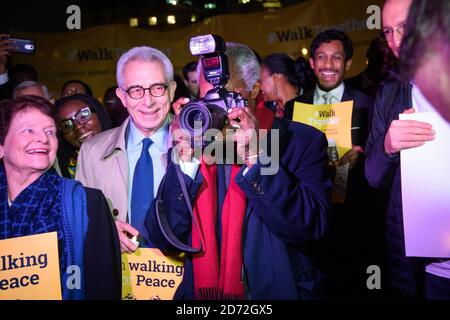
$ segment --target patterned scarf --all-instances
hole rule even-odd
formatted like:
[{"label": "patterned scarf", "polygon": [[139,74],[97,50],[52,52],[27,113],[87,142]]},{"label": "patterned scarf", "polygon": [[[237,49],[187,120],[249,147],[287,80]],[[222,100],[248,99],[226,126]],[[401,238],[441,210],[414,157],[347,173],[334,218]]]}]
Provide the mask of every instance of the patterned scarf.
[{"label": "patterned scarf", "polygon": [[37,180],[32,183],[17,196],[10,206],[8,204],[8,188],[5,170],[3,162],[0,162],[0,240],[57,231],[60,262],[60,270],[66,270],[67,266],[67,255],[68,246],[63,231],[61,217],[61,207],[62,199],[61,194],[62,182],[62,178],[55,174],[50,170],[41,175]]}]

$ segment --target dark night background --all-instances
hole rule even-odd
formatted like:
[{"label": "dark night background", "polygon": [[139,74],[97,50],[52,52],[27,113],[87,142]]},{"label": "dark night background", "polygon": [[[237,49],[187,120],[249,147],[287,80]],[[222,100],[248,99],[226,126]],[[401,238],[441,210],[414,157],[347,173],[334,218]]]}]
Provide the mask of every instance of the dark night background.
[{"label": "dark night background", "polygon": [[[66,23],[68,16],[65,9],[70,5],[75,4],[79,6],[81,10],[82,29],[94,26],[119,23],[128,24],[130,17],[138,17],[142,22],[138,27],[161,31],[179,28],[191,23],[191,16],[196,15],[197,22],[207,17],[220,14],[243,13],[254,12],[264,10],[275,10],[267,7],[281,5],[282,7],[306,1],[304,0],[237,0],[213,1],[179,0],[175,6],[167,3],[167,0],[103,0],[99,1],[77,0],[41,1],[24,1],[11,0],[2,2],[0,10],[0,32],[13,33],[13,31],[48,32],[67,32]],[[157,16],[160,23],[156,26],[149,26],[143,23],[150,16]],[[175,14],[178,22],[174,25],[167,25],[164,18],[169,14]],[[215,9],[205,9],[205,4],[215,4]]]}]

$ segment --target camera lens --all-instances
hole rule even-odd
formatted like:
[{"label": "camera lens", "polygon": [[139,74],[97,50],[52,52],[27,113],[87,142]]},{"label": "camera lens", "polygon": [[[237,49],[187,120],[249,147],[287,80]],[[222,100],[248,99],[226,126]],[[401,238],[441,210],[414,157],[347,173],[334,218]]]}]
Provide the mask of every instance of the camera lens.
[{"label": "camera lens", "polygon": [[197,122],[204,123],[206,119],[205,118],[204,114],[200,112],[194,115],[194,123]]},{"label": "camera lens", "polygon": [[226,122],[228,115],[228,114],[224,108],[218,105],[212,104],[205,105],[209,111],[211,115],[211,123],[210,128],[213,128],[221,130],[224,126]]},{"label": "camera lens", "polygon": [[182,128],[188,131],[191,136],[202,134],[210,127],[211,119],[211,115],[209,111],[206,107],[203,102],[191,102],[182,108],[180,115],[180,124]]}]

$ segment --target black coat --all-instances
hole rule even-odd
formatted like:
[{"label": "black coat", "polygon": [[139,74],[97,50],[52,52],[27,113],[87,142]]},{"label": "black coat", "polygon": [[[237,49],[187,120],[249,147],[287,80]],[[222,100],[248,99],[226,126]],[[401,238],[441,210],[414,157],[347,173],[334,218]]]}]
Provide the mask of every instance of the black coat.
[{"label": "black coat", "polygon": [[405,248],[402,205],[400,160],[400,153],[390,156],[385,153],[384,144],[385,137],[392,121],[399,119],[399,114],[412,107],[412,87],[409,82],[392,73],[380,89],[376,98],[372,129],[366,147],[366,157],[365,176],[372,187],[390,190],[387,215],[387,223],[386,230],[389,271],[389,279],[391,284],[400,294],[413,297],[417,295],[423,285],[418,279],[423,279],[419,274],[423,272],[420,260],[405,256]]},{"label": "black coat", "polygon": [[100,190],[85,187],[87,203],[87,212],[89,220],[85,243],[85,298],[88,300],[121,300],[121,286],[122,282],[120,246],[116,227],[106,200],[103,194]]}]

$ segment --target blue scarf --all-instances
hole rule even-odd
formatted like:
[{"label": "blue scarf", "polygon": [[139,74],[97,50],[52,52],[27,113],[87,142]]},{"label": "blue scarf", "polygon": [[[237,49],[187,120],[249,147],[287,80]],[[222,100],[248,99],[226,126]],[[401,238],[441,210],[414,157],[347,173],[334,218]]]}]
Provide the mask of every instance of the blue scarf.
[{"label": "blue scarf", "polygon": [[67,239],[64,233],[63,222],[61,216],[61,207],[62,199],[61,195],[62,183],[62,179],[51,170],[47,171],[20,193],[9,207],[8,203],[8,189],[6,175],[2,160],[0,163],[0,240],[5,239],[44,233],[56,231],[58,236],[58,243],[60,262],[60,268],[61,272],[65,271],[67,267],[68,246]]}]

